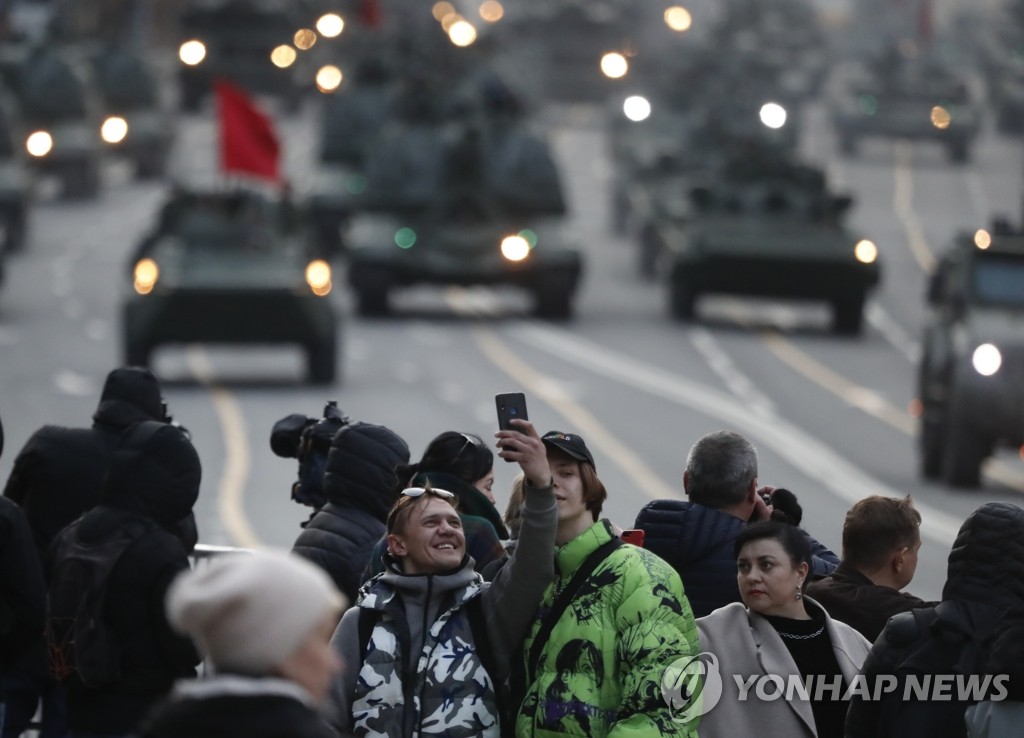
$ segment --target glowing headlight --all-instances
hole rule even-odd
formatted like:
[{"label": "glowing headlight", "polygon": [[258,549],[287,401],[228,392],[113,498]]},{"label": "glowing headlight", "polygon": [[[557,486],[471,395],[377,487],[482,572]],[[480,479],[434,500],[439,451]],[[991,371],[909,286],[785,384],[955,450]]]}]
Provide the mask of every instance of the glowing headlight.
[{"label": "glowing headlight", "polygon": [[636,122],[640,122],[648,118],[651,114],[652,109],[649,101],[643,96],[636,95],[626,98],[623,104],[623,111],[626,117],[631,121]]},{"label": "glowing headlight", "polygon": [[692,25],[692,16],[686,8],[679,6],[673,6],[668,8],[664,11],[663,18],[666,25],[673,31],[682,33],[690,29]]},{"label": "glowing headlight", "polygon": [[295,49],[291,46],[286,44],[282,44],[274,48],[270,55],[270,59],[275,66],[279,68],[288,68],[296,61],[297,53]]},{"label": "glowing headlight", "polygon": [[141,295],[149,294],[153,289],[159,277],[159,268],[156,262],[152,259],[147,257],[142,259],[136,263],[134,270],[134,288],[137,293]]},{"label": "glowing headlight", "polygon": [[949,110],[942,106],[935,106],[931,109],[930,118],[931,122],[935,128],[942,130],[947,129],[950,125],[952,116]]},{"label": "glowing headlight", "polygon": [[501,253],[507,260],[516,262],[521,261],[527,257],[530,251],[530,244],[522,235],[516,235],[508,236],[503,239],[501,245]]},{"label": "glowing headlight", "polygon": [[600,62],[601,71],[608,77],[612,79],[618,79],[624,77],[628,71],[628,62],[623,54],[616,52],[610,52],[603,55]]},{"label": "glowing headlight", "polygon": [[481,5],[479,9],[479,16],[486,22],[491,23],[495,23],[501,20],[504,16],[504,8],[498,0],[486,0]]},{"label": "glowing headlight", "polygon": [[773,129],[777,129],[781,128],[785,125],[787,118],[787,111],[783,106],[773,102],[767,102],[760,108],[759,115],[761,122],[766,126]]},{"label": "glowing headlight", "polygon": [[339,87],[343,79],[343,73],[341,69],[334,65],[325,65],[319,69],[316,75],[316,83],[318,90],[324,93],[332,92]]},{"label": "glowing headlight", "polygon": [[477,33],[476,29],[472,24],[465,20],[459,19],[448,28],[447,32],[451,42],[458,47],[467,47],[473,44],[477,38]]},{"label": "glowing headlight", "polygon": [[1001,366],[1002,360],[1001,353],[997,347],[992,344],[987,343],[979,346],[975,349],[972,358],[972,365],[978,373],[984,376],[991,376],[998,372]]},{"label": "glowing headlight", "polygon": [[51,135],[46,131],[41,131],[32,132],[26,139],[26,150],[31,156],[38,157],[44,157],[49,154],[53,147],[53,140]]},{"label": "glowing headlight", "polygon": [[190,40],[181,44],[179,51],[179,58],[184,65],[195,66],[199,64],[205,59],[207,52],[205,44],[198,40]]},{"label": "glowing headlight", "polygon": [[311,49],[316,43],[317,39],[317,35],[313,30],[306,28],[297,30],[293,37],[293,43],[296,48],[303,51]]},{"label": "glowing headlight", "polygon": [[101,126],[100,133],[102,140],[110,144],[117,144],[124,140],[128,132],[128,125],[126,120],[119,116],[111,116],[106,118]]},{"label": "glowing headlight", "polygon": [[326,38],[334,38],[341,34],[344,29],[344,21],[342,17],[334,13],[329,13],[322,16],[317,20],[316,27],[317,31]]},{"label": "glowing headlight", "polygon": [[986,229],[978,229],[974,235],[974,243],[978,249],[984,250],[989,248],[992,242],[991,235]]},{"label": "glowing headlight", "polygon": [[854,254],[856,259],[860,262],[866,264],[870,264],[875,262],[878,256],[878,250],[875,244],[871,241],[866,239],[862,239],[854,246]]},{"label": "glowing headlight", "polygon": [[325,296],[332,290],[331,271],[331,267],[326,261],[317,259],[311,262],[307,266],[305,272],[305,280],[313,292],[318,296]]}]

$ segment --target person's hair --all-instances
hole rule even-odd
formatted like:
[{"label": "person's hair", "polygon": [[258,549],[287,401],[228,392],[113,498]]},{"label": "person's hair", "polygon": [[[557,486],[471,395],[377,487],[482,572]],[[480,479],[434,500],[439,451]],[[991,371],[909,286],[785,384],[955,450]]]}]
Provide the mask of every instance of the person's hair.
[{"label": "person's hair", "polygon": [[404,531],[412,512],[428,499],[440,499],[449,504],[457,511],[458,507],[458,497],[449,498],[445,495],[440,494],[427,483],[424,487],[424,493],[415,497],[400,494],[388,514],[386,526],[387,534],[397,534],[401,535]]},{"label": "person's hair", "polygon": [[503,518],[503,520],[509,532],[510,539],[518,539],[520,530],[522,514],[522,507],[524,503],[524,493],[525,475],[521,473],[514,478],[512,485],[509,500]]},{"label": "person's hair", "polygon": [[738,559],[740,552],[745,545],[753,541],[769,539],[777,541],[782,547],[790,559],[793,567],[797,567],[801,563],[811,564],[811,553],[810,546],[805,535],[797,528],[789,524],[777,521],[768,520],[750,524],[741,531],[734,542],[733,551],[734,557]]},{"label": "person's hair", "polygon": [[846,514],[842,536],[842,548],[843,560],[856,569],[876,570],[885,565],[895,551],[904,547],[913,548],[920,538],[921,515],[914,507],[910,495],[901,499],[875,495],[865,498],[854,504]]},{"label": "person's hair", "polygon": [[604,502],[607,498],[607,490],[597,475],[595,467],[588,462],[580,460],[559,449],[549,446],[548,451],[549,455],[553,453],[564,459],[568,460],[577,464],[581,481],[582,496],[586,509],[590,511],[595,522],[599,519]]},{"label": "person's hair", "polygon": [[470,485],[485,477],[492,468],[494,456],[492,450],[475,434],[452,431],[444,431],[429,442],[420,460],[414,463],[396,466],[399,491],[420,473],[443,472],[454,476]]},{"label": "person's hair", "polygon": [[729,431],[719,431],[702,436],[689,450],[686,467],[686,494],[692,502],[719,510],[743,502],[749,493],[750,483],[758,475],[757,454],[752,444],[740,434]]}]

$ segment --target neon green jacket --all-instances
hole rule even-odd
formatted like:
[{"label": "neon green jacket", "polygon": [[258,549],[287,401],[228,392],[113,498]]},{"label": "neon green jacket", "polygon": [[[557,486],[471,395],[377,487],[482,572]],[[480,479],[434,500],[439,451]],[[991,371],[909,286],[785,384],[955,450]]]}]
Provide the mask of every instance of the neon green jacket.
[{"label": "neon green jacket", "polygon": [[[659,557],[641,548],[625,545],[616,549],[591,573],[554,627],[539,658],[536,673],[526,673],[526,693],[516,721],[516,738],[543,738],[568,735],[617,738],[663,736],[696,736],[696,722],[676,722],[661,686],[666,669],[679,659],[696,656],[700,650],[695,623],[678,574]],[[590,553],[613,537],[609,522],[602,520],[556,550],[556,578],[546,591],[523,647],[524,661],[539,630],[541,618]]]}]

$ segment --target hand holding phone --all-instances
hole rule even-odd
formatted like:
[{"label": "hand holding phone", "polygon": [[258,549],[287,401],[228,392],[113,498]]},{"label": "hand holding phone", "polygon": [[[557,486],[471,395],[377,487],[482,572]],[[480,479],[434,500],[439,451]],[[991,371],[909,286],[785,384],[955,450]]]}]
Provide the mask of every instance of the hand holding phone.
[{"label": "hand holding phone", "polygon": [[[514,419],[529,420],[524,393],[519,392],[503,393],[496,395],[495,399],[498,421],[499,430],[519,430],[510,423]],[[513,460],[505,458],[506,463]],[[502,447],[504,451],[509,449]]]}]

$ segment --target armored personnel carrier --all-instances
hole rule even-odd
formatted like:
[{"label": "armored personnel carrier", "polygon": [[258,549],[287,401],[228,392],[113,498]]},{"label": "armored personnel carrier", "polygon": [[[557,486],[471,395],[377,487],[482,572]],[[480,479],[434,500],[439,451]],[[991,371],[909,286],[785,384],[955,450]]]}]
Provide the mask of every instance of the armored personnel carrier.
[{"label": "armored personnel carrier", "polygon": [[979,485],[981,465],[1000,444],[1018,449],[1024,442],[1024,232],[1003,221],[995,221],[991,228],[959,234],[930,277],[926,296],[929,307],[918,374],[918,395],[922,412],[919,428],[920,470],[926,479],[940,479],[951,486],[970,487]]},{"label": "armored personnel carrier", "polygon": [[820,301],[832,306],[834,332],[847,336],[861,332],[863,307],[869,291],[880,281],[878,247],[843,224],[853,198],[830,191],[821,170],[790,159],[788,154],[763,150],[742,151],[725,165],[692,182],[689,192],[689,209],[673,218],[663,218],[657,238],[669,255],[667,273],[670,314],[678,320],[692,320],[699,296],[716,293]]}]

